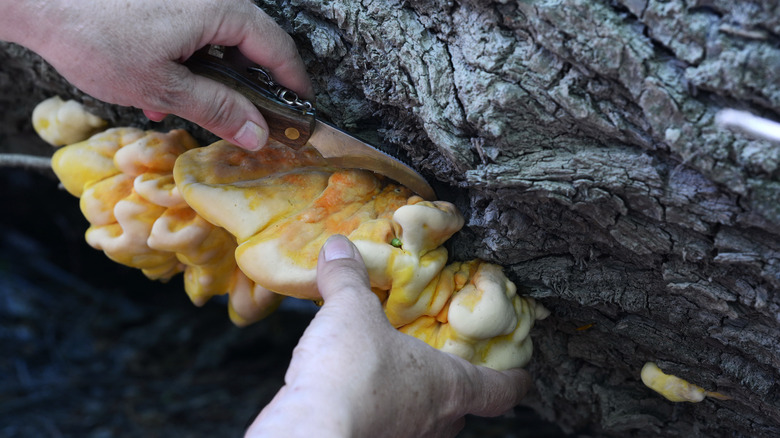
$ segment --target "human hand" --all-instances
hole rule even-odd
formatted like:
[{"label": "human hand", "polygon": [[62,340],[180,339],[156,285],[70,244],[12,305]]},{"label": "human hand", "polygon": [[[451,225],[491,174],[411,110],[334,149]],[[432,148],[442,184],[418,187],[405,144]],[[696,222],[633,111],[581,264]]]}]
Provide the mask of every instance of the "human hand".
[{"label": "human hand", "polygon": [[5,18],[0,19],[0,38],[19,43],[38,53],[58,70],[68,81],[88,94],[110,103],[141,108],[150,119],[157,121],[172,113],[196,123],[229,141],[250,150],[261,148],[267,141],[268,125],[249,100],[222,84],[193,74],[180,63],[206,44],[236,46],[250,60],[267,68],[278,82],[306,98],[313,99],[313,89],[293,40],[267,15],[249,0],[138,0],[130,1],[106,0],[101,2],[60,0],[40,2],[34,1],[2,0]]},{"label": "human hand", "polygon": [[436,350],[419,340],[398,332],[388,322],[378,299],[370,290],[365,266],[357,249],[344,236],[334,236],[323,246],[318,263],[318,286],[324,302],[295,349],[285,377],[285,384],[269,405],[264,408],[247,432],[249,438],[268,436],[296,436],[343,437],[349,436],[400,437],[408,436],[423,437],[454,436],[464,425],[464,415],[494,416],[502,414],[517,404],[530,386],[530,378],[525,371],[518,369],[499,371],[473,365],[462,359]]}]

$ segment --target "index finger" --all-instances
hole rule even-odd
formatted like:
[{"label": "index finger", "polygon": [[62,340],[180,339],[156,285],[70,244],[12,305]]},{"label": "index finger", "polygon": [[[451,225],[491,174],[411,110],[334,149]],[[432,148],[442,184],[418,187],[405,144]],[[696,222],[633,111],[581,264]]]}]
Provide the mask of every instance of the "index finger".
[{"label": "index finger", "polygon": [[314,99],[313,87],[304,63],[291,36],[286,33],[275,21],[256,5],[249,1],[244,1],[242,7],[228,7],[224,19],[210,41],[205,41],[204,45],[209,43],[230,46],[237,46],[243,55],[252,61],[269,70],[274,79],[282,85],[294,91],[304,99]]}]

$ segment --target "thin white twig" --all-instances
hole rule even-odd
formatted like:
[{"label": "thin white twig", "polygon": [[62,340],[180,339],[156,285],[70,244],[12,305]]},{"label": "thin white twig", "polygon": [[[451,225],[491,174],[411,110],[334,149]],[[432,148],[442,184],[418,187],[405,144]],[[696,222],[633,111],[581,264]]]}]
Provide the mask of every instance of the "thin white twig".
[{"label": "thin white twig", "polygon": [[0,167],[14,167],[32,170],[51,170],[51,157],[46,157],[36,156],[25,154],[20,154],[0,153]]},{"label": "thin white twig", "polygon": [[718,112],[715,117],[716,123],[727,128],[735,128],[754,135],[760,138],[780,142],[780,123],[756,116],[748,112],[731,109],[725,109]]}]

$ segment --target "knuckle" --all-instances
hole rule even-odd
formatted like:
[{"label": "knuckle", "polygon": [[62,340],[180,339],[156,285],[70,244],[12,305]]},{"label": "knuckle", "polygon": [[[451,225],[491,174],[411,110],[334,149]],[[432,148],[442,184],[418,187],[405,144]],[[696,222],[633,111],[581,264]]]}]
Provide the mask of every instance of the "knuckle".
[{"label": "knuckle", "polygon": [[197,115],[200,125],[209,130],[215,130],[221,128],[225,128],[230,120],[232,114],[237,113],[237,106],[235,100],[226,92],[220,91],[216,92],[209,102],[203,102],[198,111],[203,111],[203,113]]},{"label": "knuckle", "polygon": [[297,46],[292,36],[286,33],[281,33],[281,39],[282,37],[281,43],[283,50],[285,50],[293,53],[297,53]]},{"label": "knuckle", "polygon": [[161,66],[159,67],[149,67],[150,71],[155,73],[136,73],[133,77],[147,77],[147,80],[137,81],[134,83],[135,93],[143,102],[145,109],[152,109],[157,111],[172,112],[180,107],[182,99],[186,94],[183,89],[180,76],[171,73],[168,68]]},{"label": "knuckle", "polygon": [[279,63],[278,67],[285,65],[289,63],[291,59],[295,59],[298,55],[298,50],[297,45],[295,41],[292,36],[286,33],[282,33],[279,37],[280,37],[279,46],[280,51],[286,55],[277,58]]}]

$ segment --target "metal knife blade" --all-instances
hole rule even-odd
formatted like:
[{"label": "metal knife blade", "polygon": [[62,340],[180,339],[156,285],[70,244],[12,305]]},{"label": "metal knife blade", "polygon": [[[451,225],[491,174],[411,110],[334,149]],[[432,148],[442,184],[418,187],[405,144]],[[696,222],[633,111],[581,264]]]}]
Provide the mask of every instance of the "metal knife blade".
[{"label": "metal knife blade", "polygon": [[235,51],[223,57],[217,56],[206,49],[197,52],[184,63],[191,71],[222,83],[238,91],[251,100],[264,116],[269,126],[269,137],[296,149],[306,144],[310,144],[320,152],[330,165],[341,168],[358,168],[372,171],[388,177],[402,184],[427,200],[436,200],[435,192],[425,179],[411,167],[393,157],[341,130],[316,118],[313,105],[298,98],[296,94],[278,84],[263,70],[256,66],[246,66],[225,59],[237,56]]},{"label": "metal knife blade", "polygon": [[309,139],[309,143],[316,148],[331,165],[341,168],[356,168],[368,170],[381,174],[401,183],[426,200],[436,200],[435,192],[425,179],[413,169],[395,158],[371,146],[343,131],[317,119],[312,136]]}]

